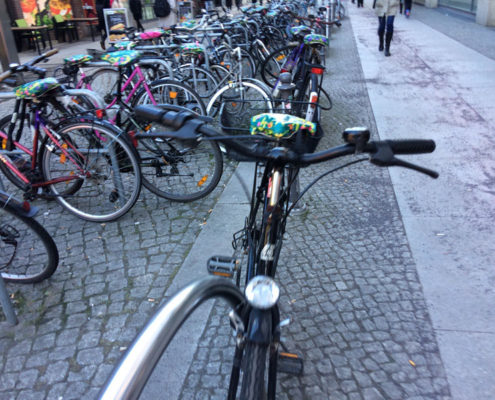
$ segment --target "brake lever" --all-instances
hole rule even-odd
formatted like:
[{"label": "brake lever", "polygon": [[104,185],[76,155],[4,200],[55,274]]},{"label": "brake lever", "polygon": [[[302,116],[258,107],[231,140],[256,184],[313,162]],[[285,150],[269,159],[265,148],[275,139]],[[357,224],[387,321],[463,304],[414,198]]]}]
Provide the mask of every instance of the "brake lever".
[{"label": "brake lever", "polygon": [[389,165],[395,166],[399,166],[403,167],[420,172],[429,176],[435,179],[439,177],[439,173],[433,170],[414,164],[411,163],[398,158],[394,157],[391,164]]},{"label": "brake lever", "polygon": [[398,166],[406,168],[420,172],[429,176],[435,179],[439,177],[438,172],[432,170],[427,168],[422,167],[418,165],[396,158],[390,146],[384,143],[376,143],[377,147],[377,152],[370,154],[370,162],[375,165],[380,166]]}]

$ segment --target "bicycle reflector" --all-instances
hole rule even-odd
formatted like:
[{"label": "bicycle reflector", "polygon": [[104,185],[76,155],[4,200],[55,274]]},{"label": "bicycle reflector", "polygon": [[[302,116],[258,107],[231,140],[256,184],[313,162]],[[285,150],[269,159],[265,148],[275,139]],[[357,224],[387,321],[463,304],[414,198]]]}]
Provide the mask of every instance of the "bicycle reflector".
[{"label": "bicycle reflector", "polygon": [[311,73],[319,75],[322,75],[324,72],[325,71],[324,68],[314,67],[311,68]]},{"label": "bicycle reflector", "polygon": [[259,309],[268,309],[274,306],[278,302],[280,291],[278,286],[273,279],[267,276],[259,275],[250,280],[245,290],[245,295],[248,302],[252,307]]}]

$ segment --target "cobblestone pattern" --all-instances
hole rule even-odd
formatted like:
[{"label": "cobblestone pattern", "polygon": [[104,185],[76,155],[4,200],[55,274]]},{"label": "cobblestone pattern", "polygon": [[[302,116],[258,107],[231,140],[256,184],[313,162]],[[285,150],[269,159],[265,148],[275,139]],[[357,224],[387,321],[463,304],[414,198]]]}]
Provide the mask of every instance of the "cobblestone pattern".
[{"label": "cobblestone pattern", "polygon": [[[16,312],[20,321],[15,328],[8,324],[0,309],[0,399],[94,399],[124,350],[152,314],[189,251],[233,170],[232,164],[227,163],[220,186],[207,198],[188,204],[173,203],[157,197],[143,188],[140,198],[132,210],[118,221],[112,223],[98,224],[83,221],[62,209],[56,202],[34,201],[40,208],[37,219],[55,239],[60,255],[60,265],[51,279],[35,285],[8,284],[7,289],[12,294]],[[6,186],[20,197],[11,184]]]},{"label": "cobblestone pattern", "polygon": [[[448,399],[450,394],[442,362],[420,284],[387,171],[363,162],[325,178],[306,195],[307,213],[290,218],[277,273],[282,295],[280,301],[281,319],[290,318],[292,323],[283,329],[282,334],[289,351],[298,353],[304,360],[304,374],[300,377],[279,375],[278,398],[286,399]],[[376,134],[376,130],[349,21],[347,19],[331,43],[331,56],[327,60],[326,86],[333,99],[334,108],[323,115],[326,137],[322,140],[321,148],[341,142],[340,136],[344,127],[366,125]],[[217,304],[205,329],[182,392],[182,399],[223,399],[228,386],[234,343],[224,305]],[[343,164],[342,160],[302,171],[302,185],[333,166]]]}]

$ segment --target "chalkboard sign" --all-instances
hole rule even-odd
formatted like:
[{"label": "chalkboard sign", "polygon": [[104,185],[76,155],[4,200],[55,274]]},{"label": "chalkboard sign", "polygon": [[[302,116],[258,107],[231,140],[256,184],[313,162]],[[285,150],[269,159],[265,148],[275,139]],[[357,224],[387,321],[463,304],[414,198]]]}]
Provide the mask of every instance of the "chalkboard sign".
[{"label": "chalkboard sign", "polygon": [[109,9],[103,9],[106,29],[109,42],[112,43],[117,42],[125,38],[127,36],[124,34],[111,34],[111,30],[123,30],[130,26],[129,22],[126,8],[113,8]]}]

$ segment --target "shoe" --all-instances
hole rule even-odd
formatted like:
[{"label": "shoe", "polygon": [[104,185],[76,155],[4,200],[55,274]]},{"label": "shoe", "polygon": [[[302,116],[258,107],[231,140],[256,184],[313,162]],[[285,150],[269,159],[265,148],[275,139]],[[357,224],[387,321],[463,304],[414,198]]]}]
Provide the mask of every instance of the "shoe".
[{"label": "shoe", "polygon": [[405,12],[406,19],[407,18],[411,17],[410,16],[410,10],[406,9]]}]

